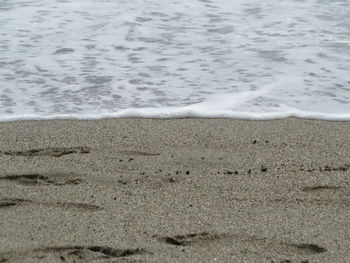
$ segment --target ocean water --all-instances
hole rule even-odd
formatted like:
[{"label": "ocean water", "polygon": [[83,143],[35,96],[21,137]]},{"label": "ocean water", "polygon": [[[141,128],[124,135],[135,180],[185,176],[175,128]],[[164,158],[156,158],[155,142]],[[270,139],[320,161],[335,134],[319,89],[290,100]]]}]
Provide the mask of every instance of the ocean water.
[{"label": "ocean water", "polygon": [[251,119],[272,119],[293,116],[297,117],[336,120],[350,120],[350,0],[344,0],[195,0],[191,1],[175,0],[0,0],[0,121],[28,119],[74,118],[83,119],[110,117],[221,117]]}]

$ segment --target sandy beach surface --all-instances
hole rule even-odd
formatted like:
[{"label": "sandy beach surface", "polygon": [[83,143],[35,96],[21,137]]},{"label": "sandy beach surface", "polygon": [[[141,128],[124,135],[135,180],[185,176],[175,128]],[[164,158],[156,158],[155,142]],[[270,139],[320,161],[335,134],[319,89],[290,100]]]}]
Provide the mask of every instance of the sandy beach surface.
[{"label": "sandy beach surface", "polygon": [[334,122],[293,119],[266,121],[248,121],[220,119],[108,119],[95,121],[54,120],[0,123],[0,262],[260,262],[279,263],[350,262],[350,122]]}]

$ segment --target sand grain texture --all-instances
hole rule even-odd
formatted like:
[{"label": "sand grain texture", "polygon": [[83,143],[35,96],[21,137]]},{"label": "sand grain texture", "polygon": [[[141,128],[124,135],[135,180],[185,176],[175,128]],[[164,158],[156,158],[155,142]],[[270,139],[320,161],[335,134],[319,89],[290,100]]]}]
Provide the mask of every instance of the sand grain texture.
[{"label": "sand grain texture", "polygon": [[350,123],[291,119],[268,121],[248,121],[221,119],[108,119],[96,121],[35,121],[0,123],[0,262],[273,262],[277,263],[296,262],[350,262]]}]

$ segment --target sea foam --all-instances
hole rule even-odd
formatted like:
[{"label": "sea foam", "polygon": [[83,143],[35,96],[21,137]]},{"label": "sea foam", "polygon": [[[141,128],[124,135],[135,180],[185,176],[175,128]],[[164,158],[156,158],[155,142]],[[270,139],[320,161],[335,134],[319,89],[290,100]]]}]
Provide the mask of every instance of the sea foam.
[{"label": "sea foam", "polygon": [[291,117],[350,121],[350,2],[318,0],[301,1],[213,0],[180,1],[172,0],[41,0],[31,1],[13,0],[0,2],[0,121],[36,119],[89,119],[119,117],[141,117],[164,118],[193,117],[255,119],[271,119]]}]

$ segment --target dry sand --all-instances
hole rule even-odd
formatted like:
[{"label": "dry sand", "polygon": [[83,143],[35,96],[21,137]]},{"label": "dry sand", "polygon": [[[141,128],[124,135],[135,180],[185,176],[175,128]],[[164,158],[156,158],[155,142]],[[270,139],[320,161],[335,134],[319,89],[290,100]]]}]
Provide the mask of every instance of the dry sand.
[{"label": "dry sand", "polygon": [[111,119],[95,121],[37,121],[0,123],[0,262],[270,262],[310,262],[350,262],[350,122],[333,122],[291,119],[268,121],[246,121],[222,119],[188,119],[166,120],[142,119]]}]

